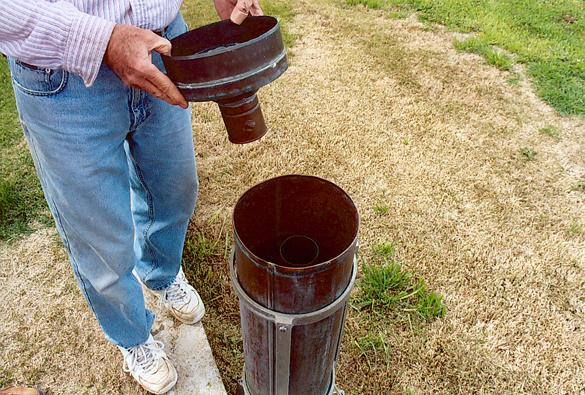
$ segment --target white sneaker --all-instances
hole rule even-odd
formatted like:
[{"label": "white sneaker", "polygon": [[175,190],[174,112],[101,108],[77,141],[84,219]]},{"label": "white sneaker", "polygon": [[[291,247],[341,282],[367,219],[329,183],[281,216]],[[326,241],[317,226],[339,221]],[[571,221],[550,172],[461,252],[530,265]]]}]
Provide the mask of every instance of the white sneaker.
[{"label": "white sneaker", "polygon": [[128,349],[117,346],[123,354],[124,362],[124,371],[129,372],[142,387],[149,392],[155,394],[164,394],[171,390],[175,385],[178,377],[176,369],[169,360],[164,350],[164,346],[162,342],[154,340],[151,334],[145,343]]},{"label": "white sneaker", "polygon": [[158,291],[148,289],[140,280],[136,275],[140,283],[151,293],[159,298],[159,302],[161,307],[167,310],[178,320],[186,324],[193,324],[199,322],[203,317],[205,313],[205,308],[202,300],[197,292],[187,281],[182,269],[181,268],[174,282],[166,289]]}]

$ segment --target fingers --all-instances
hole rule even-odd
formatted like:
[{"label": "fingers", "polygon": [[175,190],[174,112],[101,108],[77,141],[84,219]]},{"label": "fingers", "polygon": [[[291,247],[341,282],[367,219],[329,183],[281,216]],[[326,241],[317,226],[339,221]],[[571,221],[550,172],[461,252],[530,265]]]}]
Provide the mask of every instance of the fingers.
[{"label": "fingers", "polygon": [[214,0],[214,4],[217,12],[221,19],[226,19],[229,17],[233,23],[240,24],[250,15],[256,16],[263,15],[263,13],[258,0]]},{"label": "fingers", "polygon": [[214,0],[214,5],[217,12],[219,16],[222,20],[229,19],[232,11],[236,3],[236,0]]},{"label": "fingers", "polygon": [[246,18],[248,16],[253,5],[253,0],[238,0],[236,5],[232,11],[230,17],[231,21],[237,24],[241,24]]},{"label": "fingers", "polygon": [[127,85],[144,91],[159,99],[164,101],[172,105],[177,105],[183,108],[187,108],[188,104],[176,87],[168,78],[168,77],[158,70],[154,65],[150,64],[150,66],[146,67],[143,72],[139,73],[127,78],[125,81]]},{"label": "fingers", "polygon": [[146,80],[142,80],[134,87],[144,91],[153,96],[170,104],[174,104],[170,102],[170,98],[168,97],[161,91],[152,83],[148,80],[144,79]]},{"label": "fingers", "polygon": [[172,47],[170,41],[152,32],[149,32],[151,36],[149,37],[152,41],[149,44],[149,51],[155,51],[161,54],[165,55],[170,56]]},{"label": "fingers", "polygon": [[146,78],[151,84],[155,86],[162,95],[161,99],[173,105],[177,105],[183,108],[187,108],[188,104],[183,96],[169,78],[165,75],[153,65],[152,66],[146,76]]},{"label": "fingers", "polygon": [[253,0],[251,9],[250,10],[250,14],[254,16],[259,16],[264,15],[258,0]]}]

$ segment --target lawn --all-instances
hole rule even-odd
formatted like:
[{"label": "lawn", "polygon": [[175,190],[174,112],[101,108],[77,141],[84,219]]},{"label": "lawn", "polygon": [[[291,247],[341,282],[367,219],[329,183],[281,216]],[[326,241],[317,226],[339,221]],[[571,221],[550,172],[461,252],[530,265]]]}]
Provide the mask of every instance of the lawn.
[{"label": "lawn", "polygon": [[[448,14],[447,2],[395,1],[368,8],[336,0],[296,1],[268,0],[265,10],[282,18],[290,51],[290,69],[279,79],[258,93],[270,132],[259,142],[243,146],[230,145],[216,104],[194,104],[193,127],[201,186],[197,212],[190,225],[183,258],[184,271],[206,301],[205,328],[226,387],[232,392],[242,371],[242,349],[237,300],[228,282],[227,261],[231,244],[231,211],[238,197],[248,188],[268,178],[284,174],[313,174],[333,181],[350,193],[360,212],[360,271],[357,286],[352,296],[337,377],[346,394],[438,394],[579,393],[585,386],[585,250],[585,118],[561,115],[554,102],[544,103],[530,61],[498,41],[487,40],[489,16],[474,18],[485,2]],[[118,351],[107,345],[76,287],[52,228],[14,237],[21,231],[11,230],[12,242],[0,244],[0,280],[13,286],[0,288],[0,317],[10,317],[0,325],[0,365],[0,383],[36,383],[59,394],[143,394],[123,373]],[[191,27],[216,19],[209,1],[188,0],[183,8]],[[5,129],[15,137],[3,149],[26,153],[13,109],[3,103]],[[14,169],[31,169],[30,163],[6,160],[2,150],[2,162]],[[516,26],[516,19],[493,12],[503,26]],[[582,26],[578,6],[569,25]],[[560,2],[533,2],[554,10]],[[529,37],[536,45],[544,39],[534,32]],[[478,20],[472,30],[461,21]],[[451,30],[474,31],[472,36]],[[442,21],[449,29],[434,24]]]},{"label": "lawn", "polygon": [[[363,4],[371,8],[387,10],[389,15],[404,16],[414,11],[423,20],[444,25],[451,29],[474,34],[467,42],[457,44],[460,49],[481,54],[489,63],[506,70],[510,69],[512,63],[517,62],[526,66],[529,75],[540,97],[562,114],[585,115],[585,3],[580,0],[535,1],[529,0],[347,0],[348,4]],[[494,50],[494,47],[505,50],[505,54]]]}]

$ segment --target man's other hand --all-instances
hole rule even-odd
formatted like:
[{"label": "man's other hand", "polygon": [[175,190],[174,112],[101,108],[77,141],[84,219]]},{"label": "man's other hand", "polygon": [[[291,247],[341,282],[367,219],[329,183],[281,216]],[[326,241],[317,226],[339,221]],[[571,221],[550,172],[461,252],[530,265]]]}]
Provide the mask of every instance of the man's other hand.
[{"label": "man's other hand", "polygon": [[170,104],[179,106],[187,109],[187,103],[185,99],[168,77],[152,64],[152,51],[167,55],[171,53],[171,43],[167,40],[150,31],[129,25],[118,24],[114,28],[104,56],[104,63],[128,86],[140,89]]},{"label": "man's other hand", "polygon": [[248,15],[258,16],[259,15],[263,15],[263,13],[258,0],[214,0],[214,4],[217,12],[221,19],[231,19],[231,21],[237,24],[241,24]]}]

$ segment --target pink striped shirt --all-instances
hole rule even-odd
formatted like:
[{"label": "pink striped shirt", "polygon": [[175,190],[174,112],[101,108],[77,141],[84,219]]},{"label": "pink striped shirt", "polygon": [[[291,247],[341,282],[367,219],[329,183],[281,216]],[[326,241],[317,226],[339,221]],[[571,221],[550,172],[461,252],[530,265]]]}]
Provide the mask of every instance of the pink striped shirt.
[{"label": "pink striped shirt", "polygon": [[158,30],[168,25],[177,14],[183,0],[0,0],[0,52],[26,63],[45,68],[62,68],[70,72],[81,76],[88,87],[92,84],[98,73],[114,24],[131,24],[148,30]]}]

